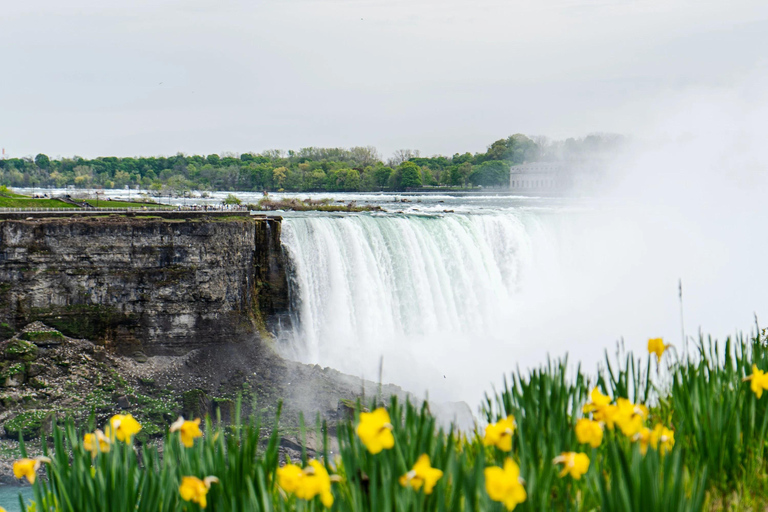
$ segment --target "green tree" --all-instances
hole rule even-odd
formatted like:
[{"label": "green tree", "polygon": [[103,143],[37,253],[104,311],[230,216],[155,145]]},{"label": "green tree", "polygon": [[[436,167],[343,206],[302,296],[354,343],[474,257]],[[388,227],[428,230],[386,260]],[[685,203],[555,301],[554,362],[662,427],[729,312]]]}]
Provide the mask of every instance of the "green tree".
[{"label": "green tree", "polygon": [[274,183],[280,188],[282,188],[285,182],[288,170],[285,166],[276,168],[272,171]]},{"label": "green tree", "polygon": [[509,186],[509,174],[510,168],[509,163],[505,161],[496,160],[494,161],[487,161],[478,166],[474,167],[469,179],[474,185],[478,185],[486,187],[505,186]]},{"label": "green tree", "polygon": [[242,202],[239,198],[232,194],[228,194],[225,200],[224,199],[224,204],[231,205],[240,205]]},{"label": "green tree", "polygon": [[323,188],[326,178],[326,174],[321,167],[310,172],[305,179],[305,188],[312,190],[318,190]]},{"label": "green tree", "polygon": [[349,169],[346,173],[343,183],[343,189],[346,191],[356,191],[360,189],[360,175],[358,171],[354,169]]},{"label": "green tree", "polygon": [[422,178],[419,166],[412,162],[406,161],[401,164],[398,168],[399,178],[399,183],[397,189],[402,190],[412,188],[420,188],[422,185]]},{"label": "green tree", "polygon": [[387,187],[389,183],[390,177],[393,173],[393,169],[386,166],[380,165],[375,167],[373,171],[374,180],[373,180],[376,187],[383,188]]},{"label": "green tree", "polygon": [[41,153],[37,155],[36,156],[34,160],[36,165],[41,169],[48,169],[50,166],[50,160],[48,156],[44,154]]}]

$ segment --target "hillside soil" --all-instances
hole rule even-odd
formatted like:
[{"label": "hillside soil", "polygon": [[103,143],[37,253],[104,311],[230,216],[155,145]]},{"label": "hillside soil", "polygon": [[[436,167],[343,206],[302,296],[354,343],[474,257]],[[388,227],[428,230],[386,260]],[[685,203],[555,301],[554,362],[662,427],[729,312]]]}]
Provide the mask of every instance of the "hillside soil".
[{"label": "hillside soil", "polygon": [[[18,457],[19,435],[25,439],[32,455],[40,451],[42,442],[50,440],[51,425],[72,418],[78,427],[102,426],[116,413],[131,413],[144,426],[137,437],[143,441],[159,439],[170,424],[181,414],[188,418],[210,416],[228,423],[234,419],[238,400],[242,402],[242,417],[256,415],[262,419],[266,435],[273,426],[279,402],[283,403],[280,425],[283,450],[289,453],[299,448],[299,428],[301,415],[312,428],[318,415],[328,421],[332,430],[337,421],[350,413],[350,406],[359,398],[367,401],[376,396],[386,397],[395,394],[405,398],[406,394],[401,388],[391,385],[382,386],[326,368],[289,361],[277,355],[270,343],[257,338],[194,350],[182,356],[124,357],[113,354],[88,340],[70,338],[39,322],[34,322],[0,344],[0,482],[12,483],[11,462]],[[315,437],[311,433],[307,443],[312,449]]]}]

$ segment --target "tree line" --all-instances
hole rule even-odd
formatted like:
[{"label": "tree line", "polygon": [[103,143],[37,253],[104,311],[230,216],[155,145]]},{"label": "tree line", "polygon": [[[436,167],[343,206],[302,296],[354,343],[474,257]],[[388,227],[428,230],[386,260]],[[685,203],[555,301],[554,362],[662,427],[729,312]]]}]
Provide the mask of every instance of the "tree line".
[{"label": "tree line", "polygon": [[32,158],[15,158],[0,160],[0,184],[12,187],[30,187],[121,188],[128,187],[145,189],[160,194],[182,194],[190,190],[305,191],[359,191],[404,190],[425,187],[509,187],[509,169],[511,165],[543,159],[562,158],[563,149],[577,153],[606,139],[603,135],[552,143],[543,138],[533,139],[519,133],[494,142],[482,153],[457,153],[452,156],[421,157],[418,151],[400,150],[385,162],[374,147],[332,148],[307,148],[286,151],[274,150],[236,155],[177,155],[166,157],[101,157],[90,159],[78,157],[53,159],[42,153]]}]

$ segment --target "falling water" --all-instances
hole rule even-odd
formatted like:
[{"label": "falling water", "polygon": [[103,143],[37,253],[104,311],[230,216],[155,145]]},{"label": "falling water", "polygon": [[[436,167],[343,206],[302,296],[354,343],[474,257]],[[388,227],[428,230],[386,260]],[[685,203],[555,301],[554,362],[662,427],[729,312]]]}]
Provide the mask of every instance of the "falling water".
[{"label": "falling water", "polygon": [[293,217],[284,219],[282,240],[292,265],[294,330],[283,335],[283,346],[289,356],[307,362],[330,366],[349,373],[376,379],[379,362],[383,356],[386,375],[396,382],[423,391],[429,378],[443,372],[435,353],[477,344],[483,339],[504,337],[505,330],[515,315],[515,296],[532,259],[532,233],[537,230],[538,222],[534,216],[518,213],[433,216],[421,215],[366,215]]}]

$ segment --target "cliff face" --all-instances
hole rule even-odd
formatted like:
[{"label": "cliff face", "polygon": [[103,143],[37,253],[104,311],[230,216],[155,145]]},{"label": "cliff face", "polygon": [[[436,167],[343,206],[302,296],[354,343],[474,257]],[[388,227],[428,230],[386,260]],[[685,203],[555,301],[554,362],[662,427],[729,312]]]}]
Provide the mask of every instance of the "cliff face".
[{"label": "cliff face", "polygon": [[96,340],[117,352],[128,355],[143,352],[149,355],[180,354],[199,347],[233,340],[252,333],[264,323],[266,314],[280,314],[282,308],[287,308],[287,293],[280,255],[278,219],[241,217],[211,218],[191,215],[187,218],[150,218],[114,216],[107,218],[48,218],[0,221],[0,322],[6,331],[16,330],[37,319],[69,335]]}]

